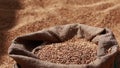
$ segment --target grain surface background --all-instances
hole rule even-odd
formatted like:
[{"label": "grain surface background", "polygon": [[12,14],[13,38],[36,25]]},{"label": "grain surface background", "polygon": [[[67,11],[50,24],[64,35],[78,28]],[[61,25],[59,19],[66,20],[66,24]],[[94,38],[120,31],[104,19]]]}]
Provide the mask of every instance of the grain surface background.
[{"label": "grain surface background", "polygon": [[120,0],[0,0],[0,45],[0,68],[12,68],[14,62],[9,56],[8,58],[7,50],[10,45],[11,41],[12,40],[17,36],[32,32],[33,32],[46,28],[57,25],[72,23],[80,23],[89,25],[93,26],[102,27],[107,27],[111,29],[114,33],[119,44],[120,44],[120,5]]}]

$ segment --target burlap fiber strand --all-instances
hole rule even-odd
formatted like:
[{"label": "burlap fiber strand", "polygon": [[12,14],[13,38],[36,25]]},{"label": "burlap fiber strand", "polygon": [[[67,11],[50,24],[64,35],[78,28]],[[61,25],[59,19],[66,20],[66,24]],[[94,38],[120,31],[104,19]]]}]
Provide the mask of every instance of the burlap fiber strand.
[{"label": "burlap fiber strand", "polygon": [[[40,31],[29,34],[22,36],[20,36],[14,39],[10,47],[9,48],[8,52],[10,57],[12,57],[17,63],[14,68],[114,68],[114,61],[116,56],[118,52],[118,44],[116,40],[112,31],[106,28],[102,28],[94,27],[75,23],[77,24],[73,24],[61,25],[57,26],[46,29],[44,29]],[[62,42],[70,39],[74,37],[75,36],[76,36],[80,38],[84,38],[91,42],[93,42],[97,44],[97,57],[95,61],[91,62],[88,64],[79,64],[81,65],[73,64],[66,65],[64,64],[58,64],[45,61],[39,60],[39,59],[32,51],[37,47],[41,45],[46,42],[51,43],[58,42]],[[110,48],[112,49],[110,53],[106,54],[105,52]]]}]

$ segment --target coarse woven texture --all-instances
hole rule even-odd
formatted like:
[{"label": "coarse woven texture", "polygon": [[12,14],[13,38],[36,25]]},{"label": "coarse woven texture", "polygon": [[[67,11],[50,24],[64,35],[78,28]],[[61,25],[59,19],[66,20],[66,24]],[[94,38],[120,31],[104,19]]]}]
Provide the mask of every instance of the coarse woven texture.
[{"label": "coarse woven texture", "polygon": [[[62,25],[53,27],[46,29],[44,29],[40,31],[25,35],[17,37],[12,43],[9,49],[9,55],[19,64],[17,65],[23,68],[55,68],[113,68],[114,60],[116,55],[118,51],[118,44],[113,34],[109,29],[105,28],[101,28],[89,26],[81,24],[68,24],[66,25]],[[63,64],[57,64],[40,60],[39,59],[36,55],[31,52],[36,48],[36,47],[41,45],[46,42],[49,43],[62,42],[70,39],[74,37],[75,36],[77,36],[79,38],[84,38],[89,41],[96,43],[98,45],[97,50],[97,57],[95,61],[91,62],[88,64],[82,64],[78,65],[74,64],[67,65]],[[110,47],[112,49],[110,53],[106,54],[106,49],[107,51]]]}]

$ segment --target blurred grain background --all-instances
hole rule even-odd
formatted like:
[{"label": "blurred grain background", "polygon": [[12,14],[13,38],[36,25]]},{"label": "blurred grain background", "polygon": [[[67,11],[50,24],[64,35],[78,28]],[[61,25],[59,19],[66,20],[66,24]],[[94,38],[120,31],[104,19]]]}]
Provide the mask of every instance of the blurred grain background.
[{"label": "blurred grain background", "polygon": [[85,24],[98,27],[106,27],[111,29],[114,33],[118,42],[120,43],[120,4],[120,0],[0,0],[0,68],[12,68],[14,61],[8,56],[7,52],[9,45],[10,47],[11,40],[12,40],[17,36],[32,32],[34,32],[42,29],[45,28],[57,25],[59,25],[71,23],[78,23]]}]

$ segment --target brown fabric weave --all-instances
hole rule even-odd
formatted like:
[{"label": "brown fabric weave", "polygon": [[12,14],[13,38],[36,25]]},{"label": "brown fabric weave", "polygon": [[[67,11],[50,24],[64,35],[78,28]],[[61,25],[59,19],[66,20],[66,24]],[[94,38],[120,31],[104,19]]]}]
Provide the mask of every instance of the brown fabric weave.
[{"label": "brown fabric weave", "polygon": [[[15,68],[113,68],[114,64],[115,57],[118,51],[118,44],[113,34],[109,29],[105,28],[101,28],[89,26],[81,24],[69,24],[65,25],[62,25],[53,27],[36,32],[22,36],[17,37],[12,43],[8,51],[10,56],[16,61],[18,65],[15,66]],[[62,42],[68,40],[74,37],[75,36],[76,36],[80,38],[84,38],[88,40],[89,41],[96,43],[98,45],[97,52],[97,59],[94,61],[88,64],[79,64],[81,65],[73,64],[68,65],[62,64],[58,64],[45,61],[39,60],[39,58],[34,54],[32,52],[35,48],[43,44],[44,43],[49,42],[47,43]],[[106,55],[106,50],[110,49],[108,48],[112,48],[111,53],[107,54]]]}]

